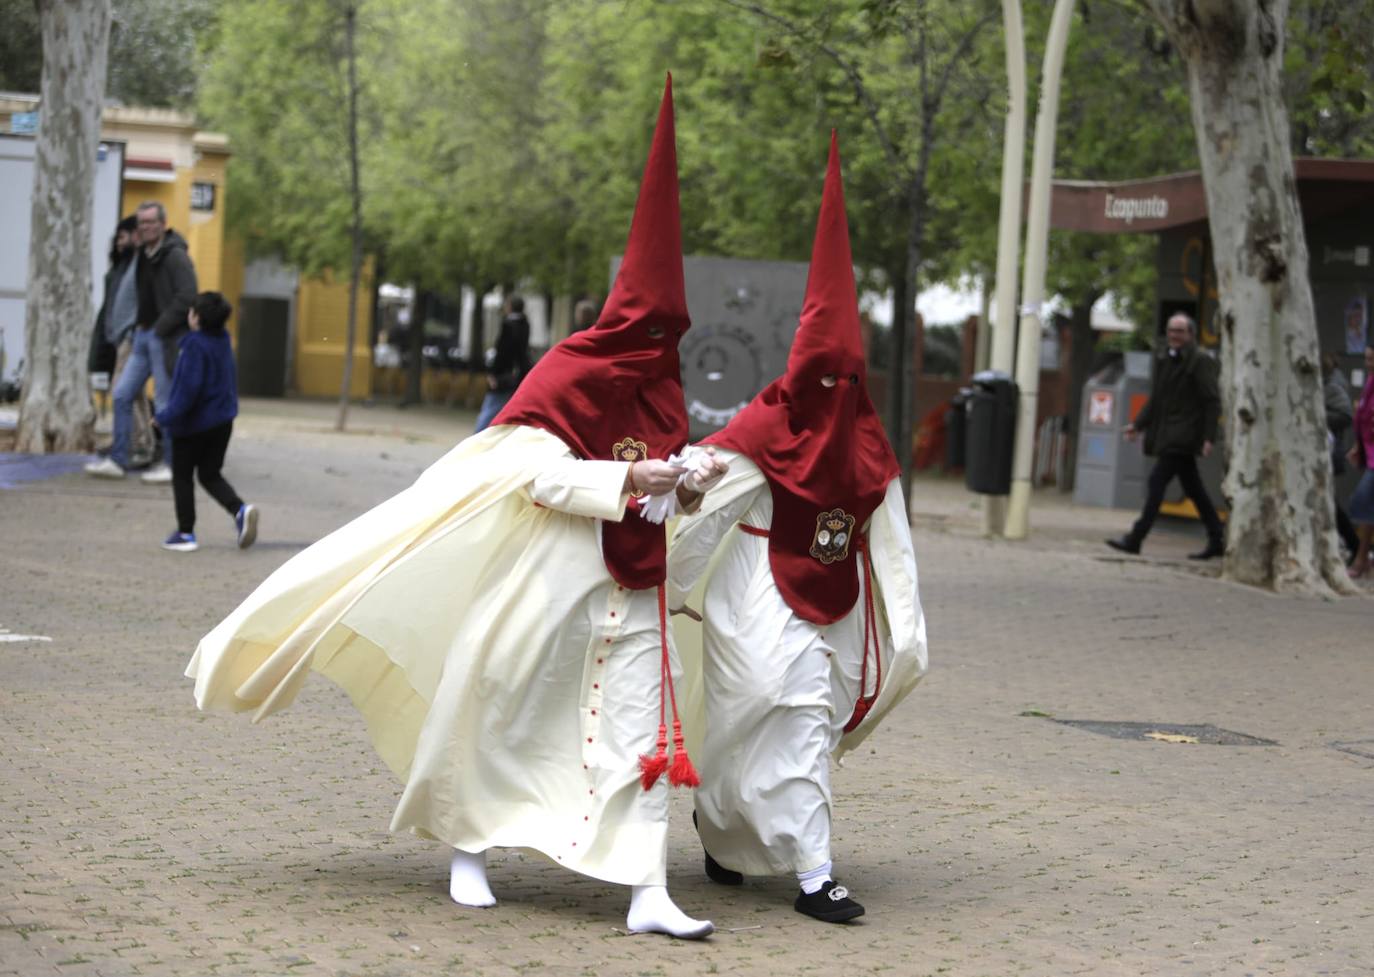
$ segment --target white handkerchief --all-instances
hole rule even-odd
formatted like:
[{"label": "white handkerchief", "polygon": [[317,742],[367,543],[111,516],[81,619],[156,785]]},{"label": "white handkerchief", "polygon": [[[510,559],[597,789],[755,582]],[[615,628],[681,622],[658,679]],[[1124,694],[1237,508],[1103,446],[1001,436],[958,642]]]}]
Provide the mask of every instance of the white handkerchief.
[{"label": "white handkerchief", "polygon": [[[662,495],[650,496],[647,501],[641,503],[640,514],[642,518],[657,524],[661,524],[676,514],[677,510],[676,488]],[[703,448],[693,445],[687,445],[681,453],[672,455],[666,460],[669,464],[679,467],[685,467],[688,471],[679,476],[677,484],[680,485],[686,477],[696,466],[698,460],[704,452]]]}]

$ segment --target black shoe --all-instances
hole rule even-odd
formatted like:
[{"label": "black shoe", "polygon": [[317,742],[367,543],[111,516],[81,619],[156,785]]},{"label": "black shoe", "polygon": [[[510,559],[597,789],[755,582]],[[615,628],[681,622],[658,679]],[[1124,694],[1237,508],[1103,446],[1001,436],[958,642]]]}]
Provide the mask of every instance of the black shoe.
[{"label": "black shoe", "polygon": [[1188,558],[1194,560],[1207,560],[1216,557],[1224,556],[1225,550],[1224,544],[1218,540],[1209,540],[1205,548],[1195,553],[1189,554]]},{"label": "black shoe", "polygon": [[840,923],[854,919],[864,914],[864,907],[849,897],[847,888],[837,885],[833,880],[823,883],[822,888],[811,894],[801,893],[793,904],[796,911],[824,922]]},{"label": "black shoe", "polygon": [[709,879],[718,884],[729,886],[740,886],[743,882],[743,876],[740,872],[726,868],[718,863],[708,852],[704,852],[704,861],[705,871]]},{"label": "black shoe", "polygon": [[[738,886],[743,884],[743,876],[740,872],[726,868],[718,863],[703,847],[705,872],[709,879],[718,884],[729,886]],[[693,815],[693,825],[697,827],[697,816],[694,810]]]},{"label": "black shoe", "polygon": [[1124,536],[1119,538],[1105,540],[1106,545],[1114,549],[1128,554],[1137,555],[1140,553],[1140,543],[1129,536]]}]

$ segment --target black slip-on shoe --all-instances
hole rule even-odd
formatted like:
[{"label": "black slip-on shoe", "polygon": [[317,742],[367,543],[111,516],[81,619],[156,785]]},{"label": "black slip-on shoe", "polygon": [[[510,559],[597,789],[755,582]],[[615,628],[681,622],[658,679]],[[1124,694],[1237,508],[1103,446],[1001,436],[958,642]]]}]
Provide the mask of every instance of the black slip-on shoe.
[{"label": "black slip-on shoe", "polygon": [[1122,536],[1124,537],[1108,539],[1104,541],[1109,547],[1121,552],[1137,556],[1140,552],[1140,543],[1127,536]]},{"label": "black slip-on shoe", "polygon": [[849,897],[848,890],[832,880],[824,883],[822,888],[811,894],[801,893],[793,905],[796,911],[824,922],[837,923],[846,922],[863,915],[865,911],[864,907]]},{"label": "black slip-on shoe", "polygon": [[[743,884],[743,876],[740,872],[726,868],[716,861],[703,847],[705,873],[710,880],[718,884],[729,886],[738,886]],[[695,810],[692,815],[694,827],[697,827],[697,816]]]},{"label": "black slip-on shoe", "polygon": [[743,876],[740,872],[726,868],[718,863],[708,852],[704,852],[704,863],[705,871],[709,879],[718,884],[729,886],[738,886],[743,884]]}]

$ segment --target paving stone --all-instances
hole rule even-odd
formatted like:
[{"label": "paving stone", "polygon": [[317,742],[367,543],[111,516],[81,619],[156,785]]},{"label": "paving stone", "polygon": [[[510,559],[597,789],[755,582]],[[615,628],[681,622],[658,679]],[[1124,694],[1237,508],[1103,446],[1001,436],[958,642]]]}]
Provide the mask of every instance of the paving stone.
[{"label": "paving stone", "polygon": [[[238,552],[229,521],[199,494],[201,551],[186,556],[159,549],[173,519],[170,489],[60,475],[0,490],[5,543],[0,581],[0,627],[52,641],[0,643],[0,975],[497,975],[781,974],[1022,975],[1362,975],[1374,972],[1374,845],[1367,823],[1374,797],[1374,759],[1332,746],[1374,742],[1368,600],[1302,601],[1235,588],[1182,558],[1202,539],[1195,525],[1167,522],[1148,540],[1145,559],[1119,559],[1099,541],[1126,528],[1132,514],[1075,507],[1053,493],[1037,493],[1031,541],[1017,544],[981,539],[978,511],[957,482],[918,478],[912,508],[934,670],[910,701],[834,775],[836,874],[869,909],[859,924],[823,927],[793,912],[794,882],[756,878],[727,891],[704,880],[686,795],[673,798],[668,862],[672,891],[686,913],[714,919],[719,932],[703,944],[624,934],[625,892],[516,851],[493,852],[490,875],[499,906],[464,910],[445,899],[446,855],[432,844],[386,831],[400,789],[373,753],[346,696],[317,675],[292,709],[256,727],[240,716],[198,714],[182,671],[196,640],[290,554],[403,487],[470,428],[471,413],[355,408],[350,434],[332,434],[330,405],[246,400],[225,471],[243,496],[263,506],[259,545]],[[1047,722],[1038,716],[1202,723],[1278,742],[1260,749],[1114,740]]]}]

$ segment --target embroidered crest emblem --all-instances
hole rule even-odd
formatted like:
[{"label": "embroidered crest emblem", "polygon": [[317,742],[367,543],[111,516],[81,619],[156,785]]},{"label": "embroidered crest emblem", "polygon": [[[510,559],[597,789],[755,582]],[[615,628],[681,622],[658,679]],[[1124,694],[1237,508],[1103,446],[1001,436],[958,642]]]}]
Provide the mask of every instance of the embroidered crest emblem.
[{"label": "embroidered crest emblem", "polygon": [[849,545],[855,522],[855,517],[846,513],[840,507],[818,514],[816,522],[816,530],[810,550],[810,555],[827,565],[844,559],[848,556]]},{"label": "embroidered crest emblem", "polygon": [[[648,456],[648,447],[645,442],[637,440],[632,437],[627,437],[613,445],[611,452],[612,460],[631,463],[646,460]],[[633,497],[640,498],[645,494],[642,490],[631,493]]]}]

